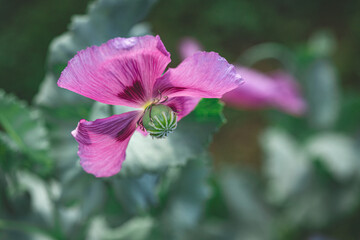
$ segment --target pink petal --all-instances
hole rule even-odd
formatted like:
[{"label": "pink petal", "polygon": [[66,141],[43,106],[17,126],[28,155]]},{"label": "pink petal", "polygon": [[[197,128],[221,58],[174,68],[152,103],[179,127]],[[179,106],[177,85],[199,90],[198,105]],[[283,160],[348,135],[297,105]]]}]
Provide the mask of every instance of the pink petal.
[{"label": "pink petal", "polygon": [[278,91],[274,98],[274,106],[288,113],[295,115],[301,115],[305,113],[306,109],[306,103],[300,92],[300,87],[296,81],[292,76],[285,72],[281,71],[274,72],[270,76],[275,80],[276,84],[276,88]]},{"label": "pink petal", "polygon": [[94,46],[81,51],[77,53],[74,58],[69,61],[68,65],[62,73],[58,83],[60,87],[70,90],[87,97],[103,103],[117,105],[124,105],[132,107],[137,107],[141,106],[152,97],[152,90],[156,79],[161,76],[170,60],[170,55],[166,50],[163,44],[158,36],[142,36],[144,37],[122,38],[115,38],[100,46]]},{"label": "pink petal", "polygon": [[137,122],[141,116],[142,111],[132,111],[107,118],[91,121],[81,120],[76,128],[72,133],[79,145],[79,149],[78,154],[80,158],[80,163],[85,171],[94,175],[97,177],[108,177],[116,174],[120,171],[122,163],[125,159],[127,146],[129,141],[137,126]]},{"label": "pink petal", "polygon": [[170,99],[164,103],[162,104],[169,106],[173,111],[178,113],[178,121],[182,118],[184,117],[194,110],[200,100],[200,98],[186,97],[175,97]]},{"label": "pink petal", "polygon": [[191,56],[197,52],[203,50],[203,48],[200,44],[196,39],[190,37],[186,37],[181,40],[179,46],[179,51],[181,59],[184,59]]},{"label": "pink petal", "polygon": [[236,67],[237,72],[241,74],[244,79],[246,79],[245,83],[237,88],[225,94],[221,99],[228,105],[238,107],[260,108],[272,101],[272,99],[274,88],[274,83],[271,78],[259,72],[243,67]]},{"label": "pink petal", "polygon": [[189,96],[199,98],[220,98],[225,93],[239,86],[242,80],[240,76],[236,72],[234,66],[230,64],[223,58],[216,53],[212,52],[199,52],[187,58],[176,68],[168,70],[163,76],[156,81],[154,88],[154,94],[160,91],[163,96],[173,97],[178,96]]},{"label": "pink petal", "polygon": [[276,107],[286,112],[298,115],[303,113],[305,109],[305,104],[299,92],[299,88],[296,84],[296,81],[287,74],[282,73],[272,77],[251,69],[243,67],[236,67],[238,73],[242,75],[246,81],[243,85],[225,94],[222,99],[228,106],[232,106],[238,108],[253,108]]}]

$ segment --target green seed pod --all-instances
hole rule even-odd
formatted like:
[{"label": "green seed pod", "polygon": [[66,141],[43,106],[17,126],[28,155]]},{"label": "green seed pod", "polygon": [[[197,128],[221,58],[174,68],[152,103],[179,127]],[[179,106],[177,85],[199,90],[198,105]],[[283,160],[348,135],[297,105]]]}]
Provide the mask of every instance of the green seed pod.
[{"label": "green seed pod", "polygon": [[152,137],[159,138],[163,138],[165,137],[174,130],[177,126],[177,116],[175,112],[173,112],[171,108],[167,106],[159,104],[160,105],[152,105],[147,108],[144,113],[144,115],[142,121],[143,125],[146,130]]}]

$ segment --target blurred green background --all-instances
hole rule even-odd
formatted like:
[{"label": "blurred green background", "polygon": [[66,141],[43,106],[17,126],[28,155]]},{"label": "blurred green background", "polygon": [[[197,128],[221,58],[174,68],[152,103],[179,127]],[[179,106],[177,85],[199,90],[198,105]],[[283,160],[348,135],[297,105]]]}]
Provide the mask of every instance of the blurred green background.
[{"label": "blurred green background", "polygon": [[[333,0],[300,1],[206,0],[158,0],[150,7],[152,1],[135,0],[133,5],[126,1],[118,6],[118,14],[129,20],[129,30],[136,22],[145,21],[151,34],[159,34],[173,60],[169,67],[175,67],[181,61],[178,49],[180,40],[187,35],[196,38],[206,50],[218,52],[230,62],[250,66],[265,72],[280,68],[287,70],[298,79],[310,111],[302,117],[291,116],[274,109],[253,110],[247,109],[237,110],[224,106],[223,113],[227,121],[214,135],[210,147],[210,156],[195,155],[185,146],[184,152],[191,152],[191,157],[199,160],[151,171],[145,166],[109,180],[98,180],[73,167],[77,164],[75,143],[68,134],[81,118],[105,117],[122,110],[105,108],[71,96],[56,95],[58,104],[42,93],[39,89],[45,75],[55,81],[66,62],[53,57],[63,51],[70,57],[78,46],[98,44],[99,39],[86,41],[74,47],[67,43],[71,51],[66,48],[49,51],[49,45],[54,38],[67,31],[73,15],[86,14],[89,1],[21,0],[0,0],[0,86],[7,94],[0,92],[0,111],[15,122],[13,128],[1,122],[0,181],[4,187],[1,191],[0,226],[0,239],[244,239],[355,240],[360,238],[360,81],[360,1],[352,0],[341,2]],[[107,0],[101,13],[113,20],[110,7],[113,1]],[[275,45],[258,45],[273,42],[292,57],[287,57],[273,50]],[[28,145],[26,133],[39,138],[38,144]],[[38,207],[48,198],[50,214]],[[200,130],[211,136],[213,125]],[[212,104],[199,106],[199,110],[216,108]],[[117,34],[124,33],[117,28],[117,21],[112,27]],[[123,30],[126,37],[133,33]],[[188,124],[196,122],[190,116]],[[32,110],[40,112],[35,118]],[[49,138],[41,144],[45,134]],[[222,125],[218,118],[215,126]],[[20,104],[18,98],[27,102]],[[73,33],[78,28],[70,27]],[[16,119],[24,120],[17,124]]]}]

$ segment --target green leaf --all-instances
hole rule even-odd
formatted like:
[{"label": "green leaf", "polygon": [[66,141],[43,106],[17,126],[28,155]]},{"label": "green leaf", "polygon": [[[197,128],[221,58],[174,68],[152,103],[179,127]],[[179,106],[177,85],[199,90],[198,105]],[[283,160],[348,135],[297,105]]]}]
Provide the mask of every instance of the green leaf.
[{"label": "green leaf", "polygon": [[76,167],[76,162],[78,159],[77,152],[78,150],[78,146],[76,141],[71,134],[71,131],[75,129],[79,120],[89,115],[90,110],[88,106],[84,105],[75,105],[73,106],[65,105],[56,109],[50,108],[43,108],[42,113],[45,117],[47,124],[49,127],[49,135],[51,147],[50,149],[52,158],[53,157],[57,167],[60,171],[56,173],[61,174],[65,169]]},{"label": "green leaf", "polygon": [[357,154],[354,141],[342,134],[328,133],[324,133],[316,135],[311,138],[302,146],[297,143],[291,136],[282,131],[274,129],[269,129],[262,137],[262,145],[265,151],[265,159],[264,172],[268,182],[267,191],[268,199],[278,207],[282,209],[282,214],[279,220],[290,229],[297,230],[299,226],[314,227],[321,227],[330,222],[354,210],[359,197],[359,181],[357,175],[359,167],[359,163],[356,158]]},{"label": "green leaf", "polygon": [[123,207],[125,211],[132,215],[135,215],[144,212],[157,203],[156,188],[158,177],[157,175],[149,174],[145,174],[138,178],[123,178],[115,177],[111,179],[112,186],[116,197]]},{"label": "green leaf", "polygon": [[93,220],[90,227],[90,230],[86,239],[93,240],[126,240],[128,239],[135,240],[158,239],[156,238],[152,238],[150,234],[156,223],[155,219],[148,217],[137,217],[132,219],[125,224],[119,227],[112,229],[107,226],[106,221],[102,217],[98,217]]},{"label": "green leaf", "polygon": [[268,129],[261,137],[261,144],[264,150],[265,157],[265,161],[263,169],[264,173],[268,180],[268,198],[275,203],[281,203],[291,196],[298,188],[301,184],[303,179],[306,175],[310,166],[306,153],[292,137],[285,132],[277,129]]},{"label": "green leaf", "polygon": [[360,118],[360,111],[357,110],[360,109],[360,95],[359,95],[357,90],[355,88],[350,91],[346,91],[346,95],[344,97],[342,102],[341,111],[339,115],[339,119],[337,123],[336,129],[346,132],[353,132],[357,130],[359,126]]},{"label": "green leaf", "polygon": [[180,173],[174,182],[169,186],[167,200],[166,204],[161,217],[161,227],[164,235],[164,239],[187,239],[186,237],[190,231],[196,229],[198,225],[201,216],[204,211],[204,207],[205,201],[210,197],[210,189],[207,183],[207,179],[210,172],[204,158],[201,160],[197,159],[195,160],[190,160],[183,168],[179,169]]},{"label": "green leaf", "polygon": [[52,72],[48,72],[40,86],[40,90],[35,97],[35,104],[42,107],[51,108],[57,108],[62,107],[66,105],[69,109],[73,106],[82,105],[87,105],[89,109],[89,107],[93,102],[92,100],[87,98],[65,89],[58,87],[57,84],[58,76],[54,75]]},{"label": "green leaf", "polygon": [[101,210],[105,202],[106,196],[106,187],[105,182],[101,179],[97,179],[90,175],[84,172],[80,166],[75,166],[68,170],[63,176],[61,180],[61,184],[63,188],[60,195],[59,201],[63,206],[68,207],[72,207],[79,208],[79,213],[82,218],[88,218],[94,214]]},{"label": "green leaf", "polygon": [[201,99],[201,100],[190,116],[188,117],[191,118],[196,122],[221,121],[225,124],[225,118],[222,113],[224,106],[224,104],[217,99]]},{"label": "green leaf", "polygon": [[336,45],[337,45],[334,34],[331,31],[327,30],[322,30],[315,33],[310,37],[309,42],[309,50],[311,54],[311,55],[315,56],[319,58],[324,57],[328,57],[332,55],[337,47]]},{"label": "green leaf", "polygon": [[26,240],[30,239],[43,240],[53,240],[55,239],[51,237],[51,233],[31,224],[28,224],[21,221],[9,221],[1,219],[0,220],[0,235],[1,239],[9,239]]},{"label": "green leaf", "polygon": [[[15,169],[9,170],[5,168],[0,168],[0,183],[2,187],[0,190],[0,198],[2,203],[0,206],[0,217],[4,218],[8,217],[12,217],[14,219],[17,217],[21,218],[29,214],[31,210],[31,198],[29,193],[19,182],[18,176]],[[16,160],[15,158],[10,160]]]},{"label": "green leaf", "polygon": [[338,117],[339,111],[340,93],[339,93],[337,76],[335,68],[331,62],[326,60],[316,60],[309,66],[305,75],[305,88],[307,96],[308,104],[308,117],[312,125],[317,128],[324,129],[331,128],[335,123]]},{"label": "green leaf", "polygon": [[360,167],[354,141],[350,138],[343,134],[335,133],[323,133],[315,136],[308,141],[307,146],[307,150],[312,158],[317,159],[323,163],[336,178],[343,181],[352,177],[357,173]]},{"label": "green leaf", "polygon": [[2,139],[10,148],[15,149],[27,156],[30,157],[31,161],[22,163],[23,165],[29,168],[33,171],[37,171],[40,174],[48,174],[52,168],[53,162],[50,156],[49,149],[48,133],[43,121],[40,116],[38,111],[29,108],[25,103],[20,101],[13,96],[7,95],[2,91],[0,91],[0,125],[5,131],[8,137],[3,135]]},{"label": "green leaf", "polygon": [[258,188],[257,181],[254,177],[239,169],[227,167],[220,171],[218,180],[220,184],[222,193],[224,197],[226,208],[229,209],[230,216],[228,218],[232,220],[233,224],[236,228],[232,229],[240,239],[264,239],[271,238],[274,227],[274,220],[267,207],[263,201],[261,189]]},{"label": "green leaf", "polygon": [[97,119],[106,118],[111,116],[111,106],[109,105],[98,102],[95,102],[92,107],[91,110],[89,118],[90,121],[93,121]]},{"label": "green leaf", "polygon": [[40,215],[46,224],[45,226],[48,227],[53,226],[54,222],[54,218],[53,214],[54,208],[54,203],[51,198],[49,191],[51,187],[47,182],[32,173],[20,172],[17,175],[19,181],[22,186],[29,191],[31,197],[32,211]]},{"label": "green leaf", "polygon": [[89,5],[87,16],[75,16],[70,26],[75,38],[83,41],[87,43],[87,45],[96,45],[101,44],[112,38],[120,36],[127,37],[132,27],[146,16],[150,8],[155,1],[155,0],[104,0],[100,1],[97,1]]},{"label": "green leaf", "polygon": [[86,192],[84,192],[83,197],[85,198],[83,204],[81,204],[82,212],[81,216],[84,218],[88,218],[93,214],[102,209],[103,206],[105,202],[106,192],[106,190],[104,182],[99,180],[93,180],[88,188],[86,188]]}]

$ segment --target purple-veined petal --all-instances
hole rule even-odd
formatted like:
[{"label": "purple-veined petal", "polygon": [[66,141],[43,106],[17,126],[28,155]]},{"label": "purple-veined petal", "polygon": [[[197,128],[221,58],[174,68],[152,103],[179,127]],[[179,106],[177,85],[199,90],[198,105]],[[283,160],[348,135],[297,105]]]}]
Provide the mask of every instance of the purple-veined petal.
[{"label": "purple-veined petal", "polygon": [[191,56],[197,52],[203,50],[203,48],[199,42],[195,39],[190,37],[186,37],[182,39],[179,44],[179,52],[181,59],[186,59],[186,58]]},{"label": "purple-veined petal", "polygon": [[62,73],[58,83],[59,86],[100,102],[115,105],[123,105],[133,107],[139,107],[152,98],[152,90],[156,79],[161,76],[170,60],[170,55],[166,50],[163,44],[158,36],[142,36],[144,37],[121,38],[115,38],[100,46],[94,46],[86,49],[79,52],[69,61],[68,65]]},{"label": "purple-veined petal", "polygon": [[192,112],[199,102],[201,98],[187,97],[175,97],[170,99],[164,103],[163,104],[168,106],[175,112],[177,112],[178,120],[178,121],[182,118],[189,114],[191,112]]},{"label": "purple-veined petal", "polygon": [[299,92],[299,88],[297,85],[295,80],[289,75],[283,72],[279,72],[273,76],[269,76],[254,70],[244,67],[236,67],[237,71],[243,76],[246,81],[243,85],[225,94],[221,99],[228,105],[237,108],[253,108],[276,107],[288,113],[298,115],[304,113],[305,109],[305,104]]},{"label": "purple-veined petal", "polygon": [[225,93],[239,86],[242,81],[240,75],[236,73],[234,66],[228,63],[225,59],[214,52],[199,52],[187,58],[175,69],[170,69],[160,78],[156,82],[154,88],[154,94],[160,91],[162,96],[174,97],[179,96],[187,96],[199,98],[220,98]]},{"label": "purple-veined petal", "polygon": [[116,174],[120,171],[122,163],[125,159],[127,146],[131,137],[135,131],[137,126],[137,122],[141,116],[142,111],[133,111],[117,115],[102,119],[98,119],[94,121],[87,121],[83,119],[79,122],[77,128],[72,133],[79,145],[79,149],[78,154],[80,158],[80,163],[85,171],[94,175],[97,177],[108,177]]}]

